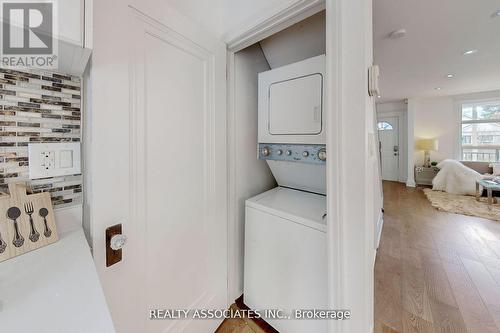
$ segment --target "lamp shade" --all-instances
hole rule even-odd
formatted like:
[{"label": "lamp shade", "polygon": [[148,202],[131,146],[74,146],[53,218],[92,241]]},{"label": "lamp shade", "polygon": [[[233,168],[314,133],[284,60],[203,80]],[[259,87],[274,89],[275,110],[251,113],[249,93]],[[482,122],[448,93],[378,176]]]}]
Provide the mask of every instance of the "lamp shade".
[{"label": "lamp shade", "polygon": [[438,149],[438,140],[436,139],[421,139],[419,140],[418,140],[416,145],[418,150],[431,151],[437,151]]}]

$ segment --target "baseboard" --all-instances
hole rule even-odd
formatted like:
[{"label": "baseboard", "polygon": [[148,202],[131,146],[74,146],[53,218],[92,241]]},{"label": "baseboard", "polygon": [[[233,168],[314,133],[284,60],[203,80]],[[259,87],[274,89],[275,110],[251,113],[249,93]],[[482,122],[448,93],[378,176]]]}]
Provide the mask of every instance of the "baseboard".
[{"label": "baseboard", "polygon": [[416,187],[416,184],[414,180],[407,180],[406,182],[406,186],[409,187]]},{"label": "baseboard", "polygon": [[384,221],[383,216],[383,214],[381,214],[377,223],[377,234],[376,249],[378,249],[380,244],[381,237],[383,226]]}]

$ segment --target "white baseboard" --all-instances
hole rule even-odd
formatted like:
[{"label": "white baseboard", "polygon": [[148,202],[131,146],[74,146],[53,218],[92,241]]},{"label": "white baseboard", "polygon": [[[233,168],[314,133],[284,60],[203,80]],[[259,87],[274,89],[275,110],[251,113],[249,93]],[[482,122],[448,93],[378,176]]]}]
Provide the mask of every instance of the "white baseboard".
[{"label": "white baseboard", "polygon": [[380,244],[380,242],[383,226],[384,221],[383,217],[383,214],[381,214],[377,223],[377,233],[376,244],[376,248],[377,250]]},{"label": "white baseboard", "polygon": [[416,187],[416,184],[414,180],[407,180],[406,185],[408,187]]}]

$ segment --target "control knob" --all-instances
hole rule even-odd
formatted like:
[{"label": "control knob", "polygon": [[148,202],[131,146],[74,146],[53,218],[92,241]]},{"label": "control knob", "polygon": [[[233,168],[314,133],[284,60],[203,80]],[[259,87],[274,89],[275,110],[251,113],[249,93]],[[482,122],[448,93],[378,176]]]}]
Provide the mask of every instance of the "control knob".
[{"label": "control knob", "polygon": [[302,154],[303,157],[308,157],[309,156],[309,152],[308,151],[304,151]]},{"label": "control knob", "polygon": [[270,149],[267,147],[265,147],[261,149],[261,154],[264,156],[268,156],[270,153]]},{"label": "control knob", "polygon": [[318,152],[318,158],[322,161],[326,161],[327,155],[326,150],[325,148],[321,148]]},{"label": "control knob", "polygon": [[286,153],[287,156],[289,156],[293,153],[292,152],[291,150],[287,150]]},{"label": "control knob", "polygon": [[277,152],[277,155],[281,156],[283,152],[280,148]]}]

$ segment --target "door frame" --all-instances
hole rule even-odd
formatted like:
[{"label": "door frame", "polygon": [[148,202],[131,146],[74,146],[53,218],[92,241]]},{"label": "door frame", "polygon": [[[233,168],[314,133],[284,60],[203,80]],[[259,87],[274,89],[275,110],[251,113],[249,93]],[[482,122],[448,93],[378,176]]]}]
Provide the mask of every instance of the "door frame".
[{"label": "door frame", "polygon": [[407,179],[407,173],[408,169],[407,164],[408,159],[407,156],[407,116],[405,110],[397,110],[393,111],[377,111],[377,123],[379,122],[379,118],[388,117],[398,117],[398,125],[399,147],[399,157],[398,180],[401,183],[406,183]]},{"label": "door frame", "polygon": [[[240,267],[239,260],[236,255],[238,247],[238,230],[236,226],[237,215],[235,195],[236,191],[235,159],[236,153],[234,142],[235,130],[235,53],[322,10],[326,9],[327,13],[326,26],[327,51],[326,64],[326,82],[327,86],[325,100],[326,109],[331,111],[326,115],[327,129],[327,146],[332,147],[327,164],[327,211],[336,213],[329,213],[327,217],[327,239],[328,301],[329,309],[336,309],[343,305],[344,294],[351,292],[343,288],[346,278],[343,266],[349,264],[349,257],[341,254],[348,252],[342,249],[350,241],[342,239],[343,224],[347,225],[349,221],[344,221],[340,212],[344,199],[341,193],[340,171],[343,167],[340,160],[341,144],[340,140],[342,128],[339,111],[341,105],[342,81],[337,75],[328,75],[328,73],[338,73],[341,65],[338,53],[341,40],[341,16],[339,0],[302,0],[273,14],[269,9],[264,13],[260,13],[256,18],[268,17],[269,12],[273,15],[252,27],[242,32],[236,37],[226,42],[228,46],[227,57],[227,118],[228,140],[227,144],[228,184],[228,304],[233,303],[235,298],[240,296],[237,287],[237,271]],[[334,321],[330,321],[329,332],[344,332],[344,325],[335,325]]]}]

